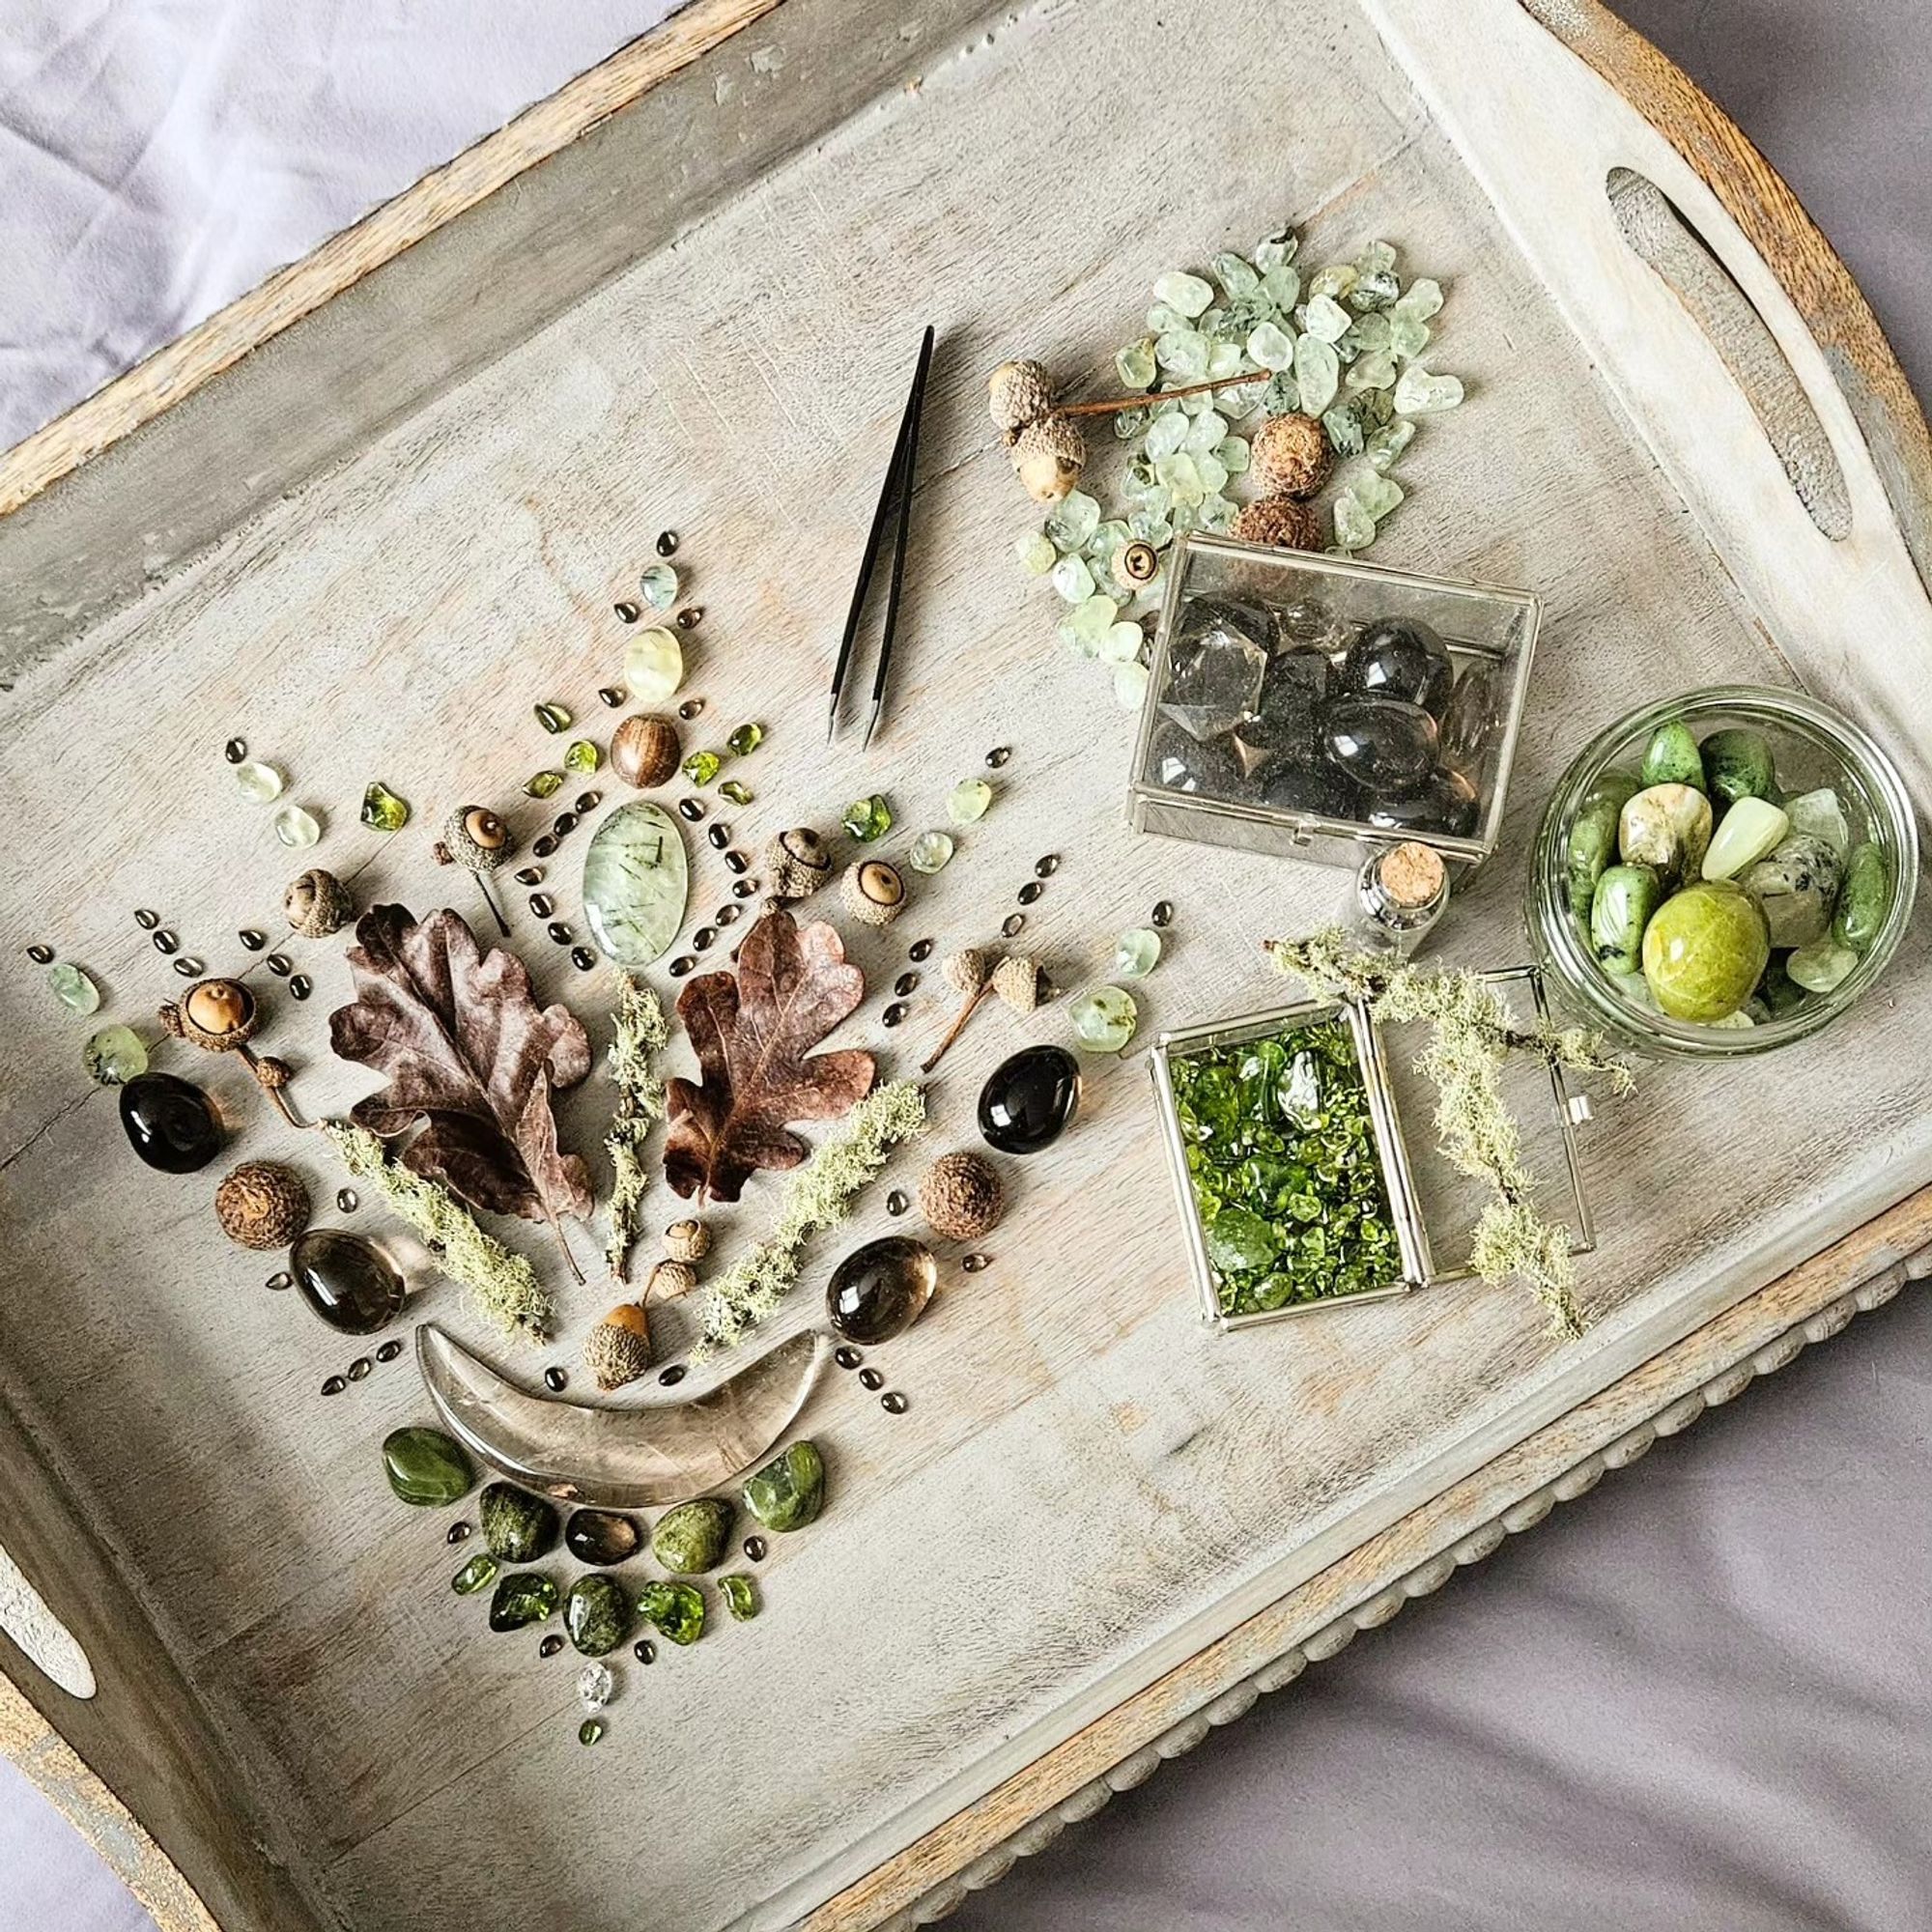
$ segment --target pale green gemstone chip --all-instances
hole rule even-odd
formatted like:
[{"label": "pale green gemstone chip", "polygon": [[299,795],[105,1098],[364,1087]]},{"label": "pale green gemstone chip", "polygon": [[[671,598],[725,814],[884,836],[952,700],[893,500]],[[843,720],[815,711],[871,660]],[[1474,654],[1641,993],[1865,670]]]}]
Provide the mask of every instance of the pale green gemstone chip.
[{"label": "pale green gemstone chip", "polygon": [[1213,299],[1213,289],[1206,279],[1181,271],[1174,271],[1162,275],[1153,284],[1154,297],[1185,318],[1199,318]]},{"label": "pale green gemstone chip", "polygon": [[923,874],[932,874],[942,870],[954,854],[954,840],[944,831],[932,830],[922,834],[913,841],[908,853],[908,862],[914,870]]},{"label": "pale green gemstone chip", "polygon": [[661,703],[672,696],[684,679],[683,648],[674,633],[663,627],[651,627],[636,635],[626,646],[623,668],[624,682],[633,698],[642,704]]},{"label": "pale green gemstone chip", "polygon": [[680,583],[677,570],[668,562],[655,562],[640,574],[639,590],[646,604],[656,611],[668,611],[677,601]]},{"label": "pale green gemstone chip", "polygon": [[1318,415],[1327,409],[1339,386],[1340,363],[1333,346],[1311,334],[1304,334],[1295,342],[1294,374],[1299,392],[1300,406],[1305,412]]},{"label": "pale green gemstone chip", "polygon": [[411,809],[407,801],[391,791],[380,781],[371,781],[365,789],[359,811],[360,822],[367,827],[386,833],[398,832],[407,824],[411,814]]},{"label": "pale green gemstone chip", "polygon": [[1094,594],[1094,584],[1090,567],[1078,554],[1063,556],[1053,570],[1051,579],[1055,591],[1067,603],[1078,604]]},{"label": "pale green gemstone chip", "polygon": [[1396,410],[1406,416],[1456,408],[1463,400],[1464,390],[1462,382],[1457,377],[1434,375],[1418,365],[1411,365],[1404,371],[1395,387],[1394,400]]},{"label": "pale green gemstone chip", "polygon": [[1058,554],[1052,542],[1042,531],[1019,538],[1015,544],[1015,554],[1027,575],[1037,577],[1048,574],[1058,560]]},{"label": "pale green gemstone chip", "polygon": [[100,1005],[100,995],[97,984],[87,973],[67,961],[60,961],[51,966],[47,973],[47,983],[61,1003],[76,1012],[86,1014],[95,1012]]},{"label": "pale green gemstone chip", "polygon": [[565,751],[563,762],[566,771],[580,775],[593,774],[601,767],[603,753],[593,741],[580,739],[572,742]]},{"label": "pale green gemstone chip", "polygon": [[1069,1005],[1069,1018],[1077,1044],[1088,1052],[1119,1054],[1131,1040],[1138,1025],[1138,1009],[1133,997],[1122,988],[1109,985],[1098,987],[1076,997]]},{"label": "pale green gemstone chip", "polygon": [[322,831],[321,823],[314,814],[298,806],[291,804],[283,807],[275,815],[272,824],[275,837],[286,847],[297,849],[311,847],[319,841]]},{"label": "pale green gemstone chip", "polygon": [[100,1085],[111,1086],[124,1084],[145,1072],[149,1064],[146,1046],[133,1031],[124,1025],[112,1024],[94,1034],[83,1046],[83,1063],[90,1077]]},{"label": "pale green gemstone chip", "polygon": [[1162,944],[1158,931],[1149,927],[1138,927],[1122,932],[1116,942],[1113,970],[1118,978],[1136,979],[1145,977],[1153,970],[1161,955]]},{"label": "pale green gemstone chip", "polygon": [[274,766],[257,761],[246,761],[234,767],[235,783],[243,797],[253,803],[267,803],[278,797],[283,790],[285,781],[282,773]]},{"label": "pale green gemstone chip", "polygon": [[965,826],[982,818],[992,803],[994,789],[985,780],[968,779],[955,785],[949,795],[947,803],[949,815],[954,824]]}]

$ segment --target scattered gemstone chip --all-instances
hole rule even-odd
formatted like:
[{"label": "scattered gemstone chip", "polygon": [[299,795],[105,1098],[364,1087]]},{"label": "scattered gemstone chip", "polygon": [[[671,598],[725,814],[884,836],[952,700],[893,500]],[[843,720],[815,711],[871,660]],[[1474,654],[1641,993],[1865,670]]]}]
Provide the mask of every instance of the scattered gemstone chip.
[{"label": "scattered gemstone chip", "polygon": [[639,589],[645,604],[654,611],[661,612],[670,611],[677,601],[680,585],[679,573],[670,563],[662,561],[647,566],[640,575]]},{"label": "scattered gemstone chip", "polygon": [[735,726],[726,739],[727,749],[735,755],[744,756],[756,750],[763,741],[765,734],[763,725],[753,721]]},{"label": "scattered gemstone chip", "polygon": [[954,841],[946,832],[934,830],[921,834],[913,842],[908,853],[908,862],[915,871],[924,874],[936,873],[945,867],[954,854]]},{"label": "scattered gemstone chip", "polygon": [[234,776],[237,787],[243,797],[253,803],[268,803],[278,797],[284,788],[285,781],[280,771],[274,766],[257,760],[236,764]]},{"label": "scattered gemstone chip", "polygon": [[564,773],[554,769],[545,769],[533,774],[523,786],[524,795],[540,800],[548,799],[560,790],[564,782]]},{"label": "scattered gemstone chip", "polygon": [[603,753],[595,742],[585,739],[578,739],[571,743],[564,753],[563,764],[566,771],[577,775],[586,775],[596,772],[602,763]]},{"label": "scattered gemstone chip", "polygon": [[849,837],[861,843],[874,842],[891,831],[894,819],[889,803],[882,795],[875,793],[855,801],[847,807],[841,817],[841,825]]},{"label": "scattered gemstone chip", "polygon": [[1119,1054],[1131,1040],[1138,1025],[1138,1009],[1132,996],[1120,987],[1102,986],[1077,996],[1068,1009],[1076,1042],[1086,1052]]},{"label": "scattered gemstone chip", "polygon": [[707,784],[717,776],[723,761],[718,753],[708,750],[700,750],[690,754],[684,759],[681,769],[688,781],[700,786]]},{"label": "scattered gemstone chip", "polygon": [[742,807],[753,803],[754,795],[747,785],[739,780],[726,780],[720,787],[720,795],[734,805]]},{"label": "scattered gemstone chip", "polygon": [[370,782],[365,789],[359,814],[361,823],[369,828],[386,833],[393,833],[402,829],[409,821],[411,810],[409,803],[378,781]]},{"label": "scattered gemstone chip", "polygon": [[102,1086],[118,1086],[137,1077],[148,1069],[148,1054],[145,1045],[131,1030],[124,1025],[113,1024],[99,1031],[88,1039],[83,1048],[83,1063],[91,1079]]},{"label": "scattered gemstone chip", "polygon": [[1116,977],[1127,979],[1144,978],[1153,970],[1161,955],[1162,942],[1159,933],[1151,927],[1136,927],[1120,934],[1115,946],[1113,971]]},{"label": "scattered gemstone chip", "polygon": [[718,1586],[729,1613],[734,1620],[742,1622],[752,1620],[758,1614],[759,1606],[755,1586],[752,1577],[740,1572],[720,1577]]},{"label": "scattered gemstone chip", "polygon": [[948,796],[948,812],[953,823],[963,826],[974,823],[984,816],[992,802],[993,788],[985,780],[969,779],[955,785]]},{"label": "scattered gemstone chip", "polygon": [[76,1012],[87,1014],[98,1010],[100,1004],[100,995],[97,984],[87,973],[71,963],[63,961],[52,965],[47,974],[48,984],[61,1003]]}]

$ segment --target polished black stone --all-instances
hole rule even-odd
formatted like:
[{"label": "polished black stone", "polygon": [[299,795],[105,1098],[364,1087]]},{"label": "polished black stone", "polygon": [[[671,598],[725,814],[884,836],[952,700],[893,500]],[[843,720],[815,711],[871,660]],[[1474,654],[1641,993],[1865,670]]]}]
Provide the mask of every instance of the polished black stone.
[{"label": "polished black stone", "polygon": [[1340,771],[1328,764],[1283,763],[1269,771],[1263,786],[1263,802],[1277,810],[1306,812],[1351,822],[1359,817],[1360,790]]},{"label": "polished black stone", "polygon": [[564,1541],[568,1551],[582,1563],[594,1566],[608,1566],[621,1563],[637,1553],[641,1545],[641,1533],[636,1520],[618,1512],[597,1509],[580,1509],[572,1514],[564,1530]]},{"label": "polished black stone", "polygon": [[994,1070],[982,1089],[978,1105],[978,1123],[985,1142],[999,1151],[1021,1155],[1037,1153],[1052,1144],[1076,1116],[1081,1093],[1081,1072],[1072,1053],[1056,1045],[1037,1045],[1012,1055]]},{"label": "polished black stone", "polygon": [[212,1162],[222,1146],[223,1130],[212,1102],[202,1090],[180,1076],[163,1072],[147,1072],[124,1084],[120,1091],[119,1106],[123,1126],[136,1154],[148,1165],[162,1172],[181,1174],[194,1173]]},{"label": "polished black stone", "polygon": [[1428,773],[1418,784],[1402,791],[1370,796],[1365,803],[1361,814],[1363,821],[1379,829],[1432,832],[1465,838],[1475,835],[1480,815],[1480,802],[1475,787],[1461,774],[1443,765]]},{"label": "polished black stone", "polygon": [[1374,791],[1405,790],[1418,783],[1436,762],[1437,727],[1434,718],[1424,707],[1403,700],[1376,697],[1343,697],[1326,704],[1321,719],[1321,743],[1330,760],[1354,782]]},{"label": "polished black stone", "polygon": [[1455,681],[1454,666],[1444,642],[1432,627],[1418,620],[1381,619],[1363,625],[1349,644],[1336,678],[1337,693],[1394,698],[1422,707],[1439,719]]},{"label": "polished black stone", "polygon": [[336,1229],[311,1228],[297,1238],[290,1252],[290,1270],[304,1302],[317,1317],[340,1332],[355,1335],[372,1334],[384,1328],[402,1309],[406,1296],[404,1278],[381,1248],[361,1236]]},{"label": "polished black stone", "polygon": [[1255,787],[1242,772],[1236,753],[1225,737],[1199,741],[1173,722],[1163,722],[1155,730],[1149,751],[1146,781],[1161,788],[1193,796],[1236,800],[1252,798]]}]

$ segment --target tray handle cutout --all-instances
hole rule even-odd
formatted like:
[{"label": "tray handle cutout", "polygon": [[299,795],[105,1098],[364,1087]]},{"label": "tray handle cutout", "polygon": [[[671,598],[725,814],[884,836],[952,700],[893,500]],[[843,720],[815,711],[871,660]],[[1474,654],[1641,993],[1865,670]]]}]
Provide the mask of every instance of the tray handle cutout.
[{"label": "tray handle cutout", "polygon": [[1617,228],[1627,245],[1658,274],[1703,331],[1747,401],[1812,524],[1828,538],[1842,542],[1853,530],[1850,492],[1829,438],[1799,379],[1756,307],[1674,204],[1646,176],[1622,165],[1609,170],[1605,186]]},{"label": "tray handle cutout", "polygon": [[6,1551],[0,1546],[0,1631],[11,1636],[21,1652],[58,1687],[77,1698],[88,1699],[96,1695],[97,1680],[85,1650]]}]

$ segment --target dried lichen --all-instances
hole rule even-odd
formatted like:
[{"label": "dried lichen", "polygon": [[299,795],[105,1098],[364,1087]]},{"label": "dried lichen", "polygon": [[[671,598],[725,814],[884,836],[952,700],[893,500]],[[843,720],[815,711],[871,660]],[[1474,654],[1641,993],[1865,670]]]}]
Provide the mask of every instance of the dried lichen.
[{"label": "dried lichen", "polygon": [[853,1106],[839,1133],[790,1178],[777,1224],[769,1236],[712,1285],[705,1312],[702,1352],[736,1345],[777,1310],[796,1280],[805,1244],[811,1236],[845,1220],[854,1197],[879,1173],[893,1148],[923,1131],[926,1111],[922,1090],[912,1082],[897,1082],[876,1090]]},{"label": "dried lichen", "polygon": [[355,1178],[375,1188],[387,1205],[419,1235],[445,1274],[469,1289],[477,1310],[508,1336],[534,1342],[546,1339],[554,1321],[555,1306],[527,1261],[488,1235],[441,1184],[407,1169],[375,1134],[347,1121],[326,1120],[318,1124]]},{"label": "dried lichen", "polygon": [[1568,1230],[1543,1216],[1532,1202],[1533,1177],[1522,1161],[1519,1125],[1502,1099],[1499,1075],[1507,1053],[1528,1053],[1548,1065],[1606,1077],[1619,1095],[1633,1091],[1631,1067],[1594,1031],[1556,1025],[1542,1014],[1526,1025],[1517,1021],[1493,987],[1472,971],[1430,971],[1378,955],[1350,952],[1340,928],[1329,927],[1301,942],[1267,941],[1265,949],[1276,967],[1327,996],[1345,996],[1364,1003],[1379,1022],[1428,1022],[1431,1040],[1414,1064],[1437,1091],[1436,1128],[1444,1151],[1460,1171],[1490,1183],[1493,1196],[1479,1218],[1470,1264],[1492,1286],[1516,1276],[1544,1305],[1553,1334],[1574,1339],[1585,1325],[1575,1298],[1575,1271]]},{"label": "dried lichen", "polygon": [[639,1212],[649,1188],[642,1151],[652,1124],[664,1117],[668,1095],[654,1064],[668,1040],[668,1026],[660,1002],[652,989],[625,974],[619,988],[610,1066],[617,1091],[617,1104],[604,1144],[614,1173],[608,1211],[607,1266],[621,1280],[639,1230]]}]

